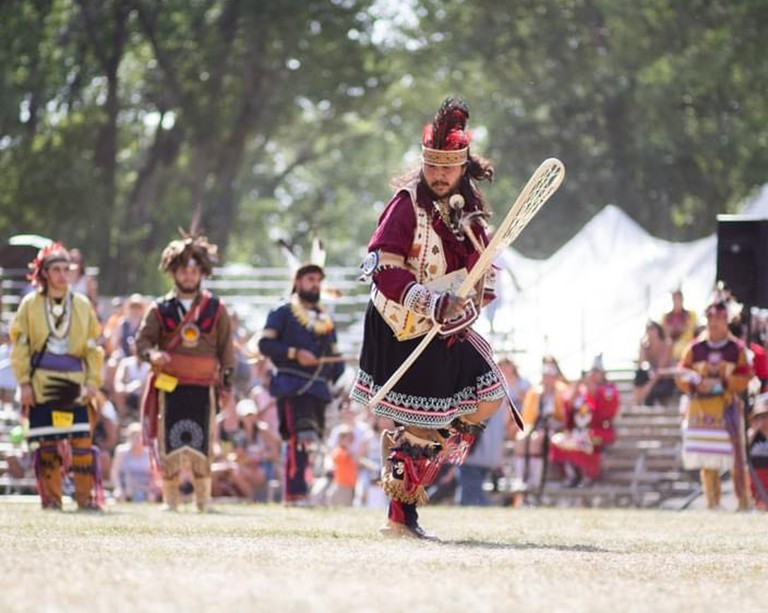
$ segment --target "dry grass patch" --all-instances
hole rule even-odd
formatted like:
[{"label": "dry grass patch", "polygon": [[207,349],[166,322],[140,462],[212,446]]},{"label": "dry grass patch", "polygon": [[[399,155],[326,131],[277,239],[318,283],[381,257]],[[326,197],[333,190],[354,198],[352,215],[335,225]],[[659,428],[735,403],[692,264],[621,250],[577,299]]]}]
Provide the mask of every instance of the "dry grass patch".
[{"label": "dry grass patch", "polygon": [[513,510],[434,507],[423,510],[423,525],[445,539],[438,544],[380,538],[377,531],[384,514],[357,509],[284,509],[278,506],[221,506],[218,514],[164,513],[154,506],[118,505],[102,516],[41,512],[34,502],[0,502],[0,524],[4,555],[0,559],[0,605],[3,611],[55,610],[238,611],[466,611],[643,611],[765,611],[764,591],[768,572],[767,517],[753,514],[572,509]]}]

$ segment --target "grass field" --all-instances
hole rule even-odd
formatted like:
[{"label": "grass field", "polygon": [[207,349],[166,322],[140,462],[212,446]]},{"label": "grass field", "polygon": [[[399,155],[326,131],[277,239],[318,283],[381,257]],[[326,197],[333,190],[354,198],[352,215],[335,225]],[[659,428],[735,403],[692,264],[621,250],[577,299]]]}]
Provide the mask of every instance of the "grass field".
[{"label": "grass field", "polygon": [[117,505],[103,515],[42,512],[32,498],[27,501],[0,501],[0,527],[3,545],[0,560],[0,609],[4,611],[327,611],[609,611],[616,613],[635,611],[765,611],[768,591],[768,516],[755,514],[573,509],[534,509],[434,507],[422,510],[423,525],[444,539],[439,543],[384,539],[378,535],[383,513],[356,509],[285,509],[279,506],[220,506],[218,514],[198,515],[190,507],[177,514],[162,513],[157,506]]}]

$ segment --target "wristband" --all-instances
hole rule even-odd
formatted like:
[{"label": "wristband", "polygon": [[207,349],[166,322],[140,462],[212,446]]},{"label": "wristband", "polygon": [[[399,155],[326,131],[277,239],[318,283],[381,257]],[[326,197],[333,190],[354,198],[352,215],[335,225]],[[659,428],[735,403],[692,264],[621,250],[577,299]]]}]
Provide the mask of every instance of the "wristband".
[{"label": "wristband", "polygon": [[435,296],[427,287],[421,284],[413,283],[408,289],[403,299],[403,307],[420,315],[430,315],[430,300]]}]

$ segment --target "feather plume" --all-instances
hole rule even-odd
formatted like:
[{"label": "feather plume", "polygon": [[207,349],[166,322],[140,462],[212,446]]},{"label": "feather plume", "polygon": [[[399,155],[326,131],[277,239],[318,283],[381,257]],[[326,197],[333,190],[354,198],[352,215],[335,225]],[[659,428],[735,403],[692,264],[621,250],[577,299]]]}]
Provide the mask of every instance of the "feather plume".
[{"label": "feather plume", "polygon": [[465,102],[459,99],[451,98],[446,98],[437,113],[431,126],[431,143],[424,142],[425,145],[435,149],[445,150],[460,149],[468,145],[468,136],[465,130],[469,116],[469,111]]},{"label": "feather plume", "polygon": [[291,271],[292,275],[301,267],[301,261],[294,251],[294,246],[288,243],[285,239],[280,238],[276,240],[276,244],[279,246],[288,266]]},{"label": "feather plume", "polygon": [[324,242],[320,237],[313,236],[310,257],[310,262],[321,267],[325,267],[327,253]]}]

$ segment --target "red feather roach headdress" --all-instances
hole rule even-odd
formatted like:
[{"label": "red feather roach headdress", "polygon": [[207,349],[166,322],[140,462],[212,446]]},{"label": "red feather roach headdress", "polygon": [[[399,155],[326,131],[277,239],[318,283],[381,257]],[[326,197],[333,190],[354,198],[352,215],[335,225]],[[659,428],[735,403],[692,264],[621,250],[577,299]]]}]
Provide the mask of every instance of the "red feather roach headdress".
[{"label": "red feather roach headdress", "polygon": [[53,242],[40,250],[34,260],[29,263],[30,272],[26,278],[36,287],[46,287],[46,282],[42,272],[55,262],[64,262],[69,263],[71,260],[69,253],[62,243],[57,242]]},{"label": "red feather roach headdress", "polygon": [[432,123],[426,125],[422,134],[422,158],[424,163],[437,166],[456,166],[466,164],[468,157],[470,134],[466,129],[469,116],[469,111],[465,102],[459,99],[451,98],[445,98]]}]

